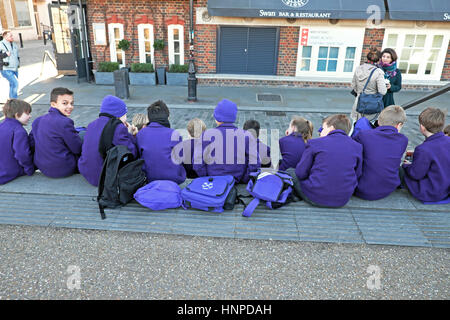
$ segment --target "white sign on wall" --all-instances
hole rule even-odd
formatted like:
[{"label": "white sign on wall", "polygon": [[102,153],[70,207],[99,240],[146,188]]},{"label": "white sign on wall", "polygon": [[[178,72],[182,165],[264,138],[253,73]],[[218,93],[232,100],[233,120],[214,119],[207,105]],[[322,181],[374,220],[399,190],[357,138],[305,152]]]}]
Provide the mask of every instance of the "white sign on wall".
[{"label": "white sign on wall", "polygon": [[302,45],[315,46],[358,46],[362,45],[364,33],[362,33],[360,28],[345,28],[345,30],[342,28],[332,28],[332,27],[324,29],[315,27],[317,28],[301,28],[302,40],[301,38]]}]

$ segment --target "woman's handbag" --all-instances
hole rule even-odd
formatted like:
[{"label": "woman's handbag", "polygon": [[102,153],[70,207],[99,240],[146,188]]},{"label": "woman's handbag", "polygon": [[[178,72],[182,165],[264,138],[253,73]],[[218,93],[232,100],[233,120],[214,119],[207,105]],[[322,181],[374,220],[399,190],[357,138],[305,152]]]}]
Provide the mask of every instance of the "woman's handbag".
[{"label": "woman's handbag", "polygon": [[377,68],[374,68],[371,73],[358,99],[356,111],[362,114],[374,114],[379,113],[383,110],[384,106],[383,101],[383,95],[379,93],[373,94],[365,94],[365,90],[373,74]]}]

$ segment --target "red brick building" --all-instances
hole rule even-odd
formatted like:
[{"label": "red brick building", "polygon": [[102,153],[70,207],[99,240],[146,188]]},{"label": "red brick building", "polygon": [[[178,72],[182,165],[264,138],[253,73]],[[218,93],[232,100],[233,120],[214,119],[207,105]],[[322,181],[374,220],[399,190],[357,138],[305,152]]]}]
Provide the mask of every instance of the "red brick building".
[{"label": "red brick building", "polygon": [[[234,0],[230,6],[227,1],[194,0],[194,53],[199,85],[254,85],[329,86],[336,87],[349,86],[355,67],[364,61],[369,46],[394,48],[399,55],[398,66],[402,73],[405,87],[439,86],[450,80],[450,4],[446,1],[439,1],[444,7],[428,16],[421,11],[414,11],[414,6],[431,0],[412,0],[408,2],[411,13],[396,7],[405,1],[360,1],[357,8],[344,7],[336,8],[323,5],[329,0],[279,0],[243,1],[241,6]],[[95,68],[100,61],[119,61],[123,66],[135,62],[152,62],[157,66],[188,63],[189,53],[190,8],[188,0],[86,0],[90,50]],[[120,39],[128,39],[131,44],[129,51],[118,50],[116,45]],[[155,51],[152,44],[158,39],[163,40],[166,45],[162,51]],[[262,7],[249,8],[248,3]],[[346,5],[347,1],[335,2]]]}]

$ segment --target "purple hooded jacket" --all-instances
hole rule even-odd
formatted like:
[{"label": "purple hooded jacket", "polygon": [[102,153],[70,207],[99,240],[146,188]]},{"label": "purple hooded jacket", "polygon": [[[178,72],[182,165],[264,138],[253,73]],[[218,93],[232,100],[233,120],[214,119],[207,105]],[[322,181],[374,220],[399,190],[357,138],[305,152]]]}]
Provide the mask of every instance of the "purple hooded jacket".
[{"label": "purple hooded jacket", "polygon": [[289,168],[295,168],[299,162],[305,149],[305,143],[301,134],[291,133],[293,134],[280,138],[279,143],[280,150],[282,157],[281,164],[280,162],[279,170],[285,170]]},{"label": "purple hooded jacket", "polygon": [[30,139],[31,145],[35,147],[34,160],[35,165],[40,169],[43,174],[49,177],[56,178],[65,177],[74,174],[77,170],[77,161],[81,153],[82,141],[74,127],[74,121],[63,115],[58,109],[51,107],[48,113],[34,120],[30,134]]},{"label": "purple hooded jacket", "polygon": [[299,180],[300,186],[304,194],[312,201],[320,205],[331,207],[340,207],[345,205],[350,199],[357,185],[357,182],[362,173],[362,146],[351,138],[347,136],[343,130],[332,130],[327,136],[309,140],[301,159],[297,166],[295,171]]},{"label": "purple hooded jacket", "polygon": [[[101,116],[89,124],[84,138],[81,155],[78,161],[78,167],[81,174],[85,177],[88,182],[94,186],[98,186],[99,179],[103,164],[103,159],[98,150],[100,138],[106,123],[111,119],[105,116]],[[112,142],[113,145],[125,145],[131,153],[137,158],[138,156],[138,151],[135,138],[129,133],[125,125],[119,124],[115,130]]]},{"label": "purple hooded jacket", "polygon": [[0,125],[0,143],[2,146],[2,152],[0,152],[0,184],[4,184],[18,177],[26,174],[30,176],[34,173],[35,169],[32,158],[28,134],[19,121],[12,118],[6,118]]}]

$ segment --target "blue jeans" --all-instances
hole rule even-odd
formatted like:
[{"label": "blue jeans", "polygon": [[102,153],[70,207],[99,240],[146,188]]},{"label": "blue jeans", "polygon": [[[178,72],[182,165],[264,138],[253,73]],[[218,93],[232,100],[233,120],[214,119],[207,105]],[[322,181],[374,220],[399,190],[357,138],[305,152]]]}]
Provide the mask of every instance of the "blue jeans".
[{"label": "blue jeans", "polygon": [[10,86],[9,98],[17,98],[18,84],[19,86],[18,79],[18,71],[6,70],[2,70],[1,73],[2,76],[9,82]]}]

